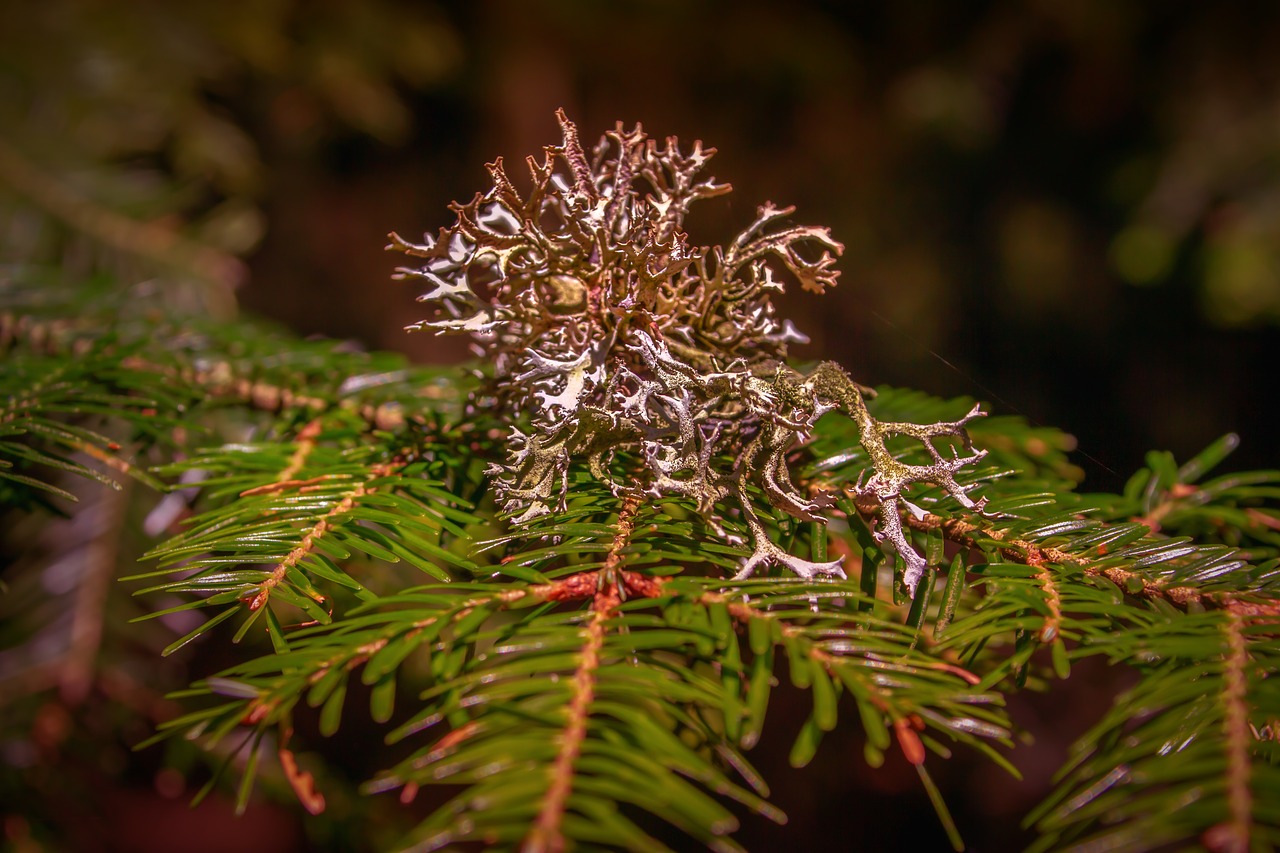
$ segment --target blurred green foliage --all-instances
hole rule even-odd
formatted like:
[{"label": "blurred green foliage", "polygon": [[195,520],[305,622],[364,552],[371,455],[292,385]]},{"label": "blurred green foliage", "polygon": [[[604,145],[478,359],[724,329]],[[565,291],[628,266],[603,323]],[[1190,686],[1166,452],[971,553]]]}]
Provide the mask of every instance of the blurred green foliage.
[{"label": "blurred green foliage", "polygon": [[330,2],[140,2],[122,6],[85,0],[58,0],[50,3],[7,3],[0,12],[0,171],[0,226],[6,263],[64,259],[82,269],[145,271],[159,264],[165,272],[193,273],[222,286],[240,285],[246,271],[237,259],[257,247],[267,226],[262,207],[272,193],[272,156],[263,126],[292,141],[295,155],[342,127],[391,145],[407,140],[413,119],[400,90],[435,85],[456,67],[461,47],[456,33],[432,6]]}]

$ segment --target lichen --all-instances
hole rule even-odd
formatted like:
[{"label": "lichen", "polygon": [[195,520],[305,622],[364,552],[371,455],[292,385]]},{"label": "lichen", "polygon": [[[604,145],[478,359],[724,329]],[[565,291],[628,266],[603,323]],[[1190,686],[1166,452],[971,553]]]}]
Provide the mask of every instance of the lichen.
[{"label": "lichen", "polygon": [[[759,487],[771,505],[801,520],[824,521],[835,500],[821,489],[802,494],[792,480],[787,457],[828,411],[841,410],[855,421],[874,470],[857,491],[876,495],[882,506],[877,535],[893,544],[907,566],[903,581],[913,591],[926,563],[903,534],[899,506],[917,511],[901,494],[912,483],[933,482],[970,510],[982,509],[955,480],[957,470],[981,458],[963,428],[979,409],[954,422],[924,425],[877,422],[864,403],[868,393],[834,363],[825,362],[806,375],[786,365],[787,343],[806,341],[789,321],[777,319],[771,299],[790,280],[819,295],[836,282],[835,261],[844,248],[825,228],[783,224],[794,209],[763,205],[752,224],[725,247],[691,247],[682,225],[692,203],[729,192],[730,186],[699,175],[714,152],[697,142],[684,154],[673,137],[660,146],[637,126],[628,132],[620,123],[587,154],[571,121],[559,110],[563,144],[546,148],[542,162],[528,158],[532,189],[518,193],[500,159],[487,166],[493,186],[466,204],[452,204],[457,222],[417,245],[392,234],[390,248],[423,260],[421,266],[400,268],[397,277],[421,280],[430,288],[418,300],[435,305],[435,316],[408,328],[469,334],[493,366],[492,396],[511,421],[509,455],[490,469],[500,500],[517,525],[565,506],[570,465],[578,459],[619,493],[641,482],[649,495],[688,497],[724,538],[732,540],[720,521],[735,513],[750,530],[752,553],[741,565],[739,578],[776,563],[803,577],[844,576],[840,561],[814,562],[798,558],[772,542],[747,490]],[[889,452],[884,442],[895,434],[919,439],[934,459],[930,465],[904,465]],[[640,461],[642,476],[615,474],[613,459],[624,450]],[[957,437],[968,455],[943,457],[931,440]]]}]

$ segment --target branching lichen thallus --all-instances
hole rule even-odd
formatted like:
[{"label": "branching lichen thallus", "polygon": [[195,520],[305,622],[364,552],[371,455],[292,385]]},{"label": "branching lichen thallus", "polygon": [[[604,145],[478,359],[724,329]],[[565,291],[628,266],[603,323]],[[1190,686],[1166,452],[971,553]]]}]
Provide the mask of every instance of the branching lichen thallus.
[{"label": "branching lichen thallus", "polygon": [[[457,222],[417,245],[392,234],[390,247],[422,260],[422,266],[401,268],[398,277],[422,280],[436,316],[408,328],[469,334],[494,367],[491,390],[511,418],[507,459],[491,467],[499,498],[517,525],[564,506],[571,462],[581,460],[615,491],[635,487],[611,473],[613,455],[627,450],[648,470],[644,485],[650,495],[690,498],[724,539],[723,513],[736,513],[749,530],[753,552],[741,563],[739,578],[776,563],[805,578],[843,575],[840,561],[814,562],[794,556],[771,541],[747,488],[757,486],[772,505],[801,520],[823,521],[835,498],[821,489],[804,495],[793,482],[787,456],[825,413],[838,409],[856,421],[873,470],[855,491],[880,503],[877,536],[893,544],[907,566],[903,581],[913,592],[926,564],[904,535],[900,511],[920,512],[901,494],[910,483],[935,483],[971,511],[982,509],[955,480],[956,471],[981,458],[964,427],[979,411],[978,406],[958,421],[925,425],[878,422],[869,413],[862,389],[837,365],[827,361],[806,375],[785,365],[787,343],[805,340],[788,321],[777,319],[770,298],[788,274],[806,290],[821,294],[839,275],[833,267],[843,248],[825,228],[781,225],[793,209],[763,205],[751,225],[726,247],[691,247],[682,225],[693,202],[730,192],[730,186],[699,175],[715,149],[680,150],[674,137],[660,145],[637,127],[607,132],[588,156],[571,121],[558,110],[563,144],[546,148],[542,162],[528,158],[533,187],[522,196],[499,160],[487,166],[493,186],[466,204],[452,204]],[[931,464],[903,464],[884,444],[895,434],[920,440],[929,451]],[[933,438],[956,437],[967,455],[939,453]]]}]

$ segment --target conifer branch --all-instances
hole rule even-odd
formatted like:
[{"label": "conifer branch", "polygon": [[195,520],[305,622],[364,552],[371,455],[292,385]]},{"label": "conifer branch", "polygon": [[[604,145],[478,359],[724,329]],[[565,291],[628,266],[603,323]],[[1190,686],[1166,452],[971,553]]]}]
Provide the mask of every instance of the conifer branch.
[{"label": "conifer branch", "polygon": [[574,777],[574,765],[580,754],[594,698],[594,683],[606,634],[621,602],[620,585],[614,575],[622,566],[622,552],[629,543],[640,498],[632,494],[624,500],[616,523],[617,532],[597,580],[597,590],[593,598],[590,619],[583,630],[584,636],[580,662],[572,677],[572,697],[565,711],[566,723],[560,741],[558,754],[551,769],[548,785],[531,832],[522,848],[529,853],[560,853],[565,847],[561,824]]},{"label": "conifer branch", "polygon": [[[429,849],[471,843],[549,852],[588,844],[652,850],[659,845],[630,816],[643,811],[715,850],[735,850],[733,803],[779,821],[765,785],[740,752],[760,741],[779,662],[813,707],[791,749],[792,764],[804,765],[852,707],[866,734],[865,757],[874,767],[894,745],[917,769],[944,822],[950,819],[923,767],[962,744],[1005,766],[1014,740],[1002,700],[1031,671],[1066,677],[1073,659],[1100,653],[1139,672],[1138,683],[1075,750],[1061,789],[1035,813],[1039,851],[1072,844],[1125,851],[1192,840],[1231,853],[1280,838],[1269,804],[1277,792],[1274,626],[1280,621],[1273,471],[1194,484],[1229,441],[1181,467],[1158,453],[1120,495],[1075,495],[1065,435],[1005,418],[975,424],[982,408],[885,387],[872,392],[832,362],[805,371],[786,364],[787,344],[802,339],[770,302],[786,280],[816,294],[835,284],[840,245],[825,228],[786,225],[792,209],[762,204],[753,223],[722,246],[692,246],[683,226],[692,203],[729,190],[702,173],[713,149],[657,143],[620,125],[590,148],[560,112],[561,143],[530,164],[532,187],[518,190],[495,160],[489,190],[453,207],[457,222],[418,245],[393,236],[392,247],[423,263],[399,275],[424,283],[433,311],[417,328],[470,334],[489,359],[479,370],[435,374],[380,356],[135,310],[127,298],[55,316],[56,291],[0,292],[0,500],[39,507],[64,472],[115,485],[115,478],[76,462],[82,453],[115,471],[147,479],[141,460],[181,459],[154,470],[191,512],[182,530],[148,553],[159,566],[128,579],[162,578],[140,593],[180,597],[152,617],[217,608],[215,616],[169,645],[166,655],[237,615],[245,659],[183,693],[207,702],[161,724],[160,737],[183,734],[212,748],[247,732],[241,804],[247,801],[261,746],[275,725],[282,778],[310,812],[325,802],[291,746],[293,716],[310,705],[326,738],[349,716],[348,684],[361,682],[372,722],[393,725],[387,741],[423,740],[367,789],[397,789],[406,803],[426,784],[458,791],[419,825],[408,842]],[[296,607],[308,621],[281,625],[279,608]],[[127,463],[110,436],[133,431]],[[893,594],[876,588],[895,570]]]},{"label": "conifer branch", "polygon": [[248,272],[244,263],[234,256],[188,238],[162,225],[140,222],[102,206],[80,194],[40,168],[6,141],[0,139],[0,180],[50,214],[75,229],[119,251],[138,256],[173,269],[188,270],[224,289],[223,304],[229,303],[227,295],[244,281]]},{"label": "conifer branch", "polygon": [[1041,643],[1050,643],[1057,638],[1062,624],[1062,598],[1052,572],[1046,563],[1035,555],[1028,555],[1028,565],[1039,570],[1035,576],[1042,586],[1045,604],[1048,610],[1037,636]]},{"label": "conifer branch", "polygon": [[[295,439],[297,446],[286,467],[278,476],[276,485],[283,488],[285,484],[292,484],[294,476],[305,467],[307,459],[317,446],[317,439],[323,429],[323,422],[319,417],[311,421],[299,431]],[[297,484],[301,486],[310,484],[308,481]]]},{"label": "conifer branch", "polygon": [[[409,424],[419,427],[428,426],[428,417],[412,408],[412,400],[403,397],[383,402],[371,402],[345,395],[323,396],[310,392],[314,382],[284,382],[263,376],[260,366],[244,359],[232,359],[200,347],[200,340],[188,334],[174,334],[170,328],[138,328],[136,334],[149,337],[148,347],[140,347],[139,339],[117,332],[114,338],[104,338],[101,325],[91,317],[76,321],[40,315],[21,310],[0,311],[0,351],[21,347],[52,357],[72,356],[82,358],[92,351],[101,362],[98,370],[102,375],[116,369],[162,380],[166,386],[201,400],[211,399],[270,413],[301,411],[317,414],[334,411],[346,412],[365,420],[372,429],[396,431]],[[415,388],[414,396],[429,402],[444,399],[441,387],[428,383]],[[10,399],[0,419],[12,420],[26,409],[22,400]],[[333,375],[346,376],[349,382],[358,378],[358,366],[351,372],[338,371]]]},{"label": "conifer branch", "polygon": [[[304,534],[301,541],[284,559],[280,561],[266,578],[257,585],[257,592],[243,597],[250,611],[256,611],[267,603],[272,590],[281,584],[288,572],[313,553],[317,543],[333,526],[334,520],[348,513],[366,496],[376,493],[378,488],[369,486],[369,482],[391,475],[398,468],[397,464],[378,464],[371,466],[366,482],[357,483],[353,489],[342,496],[340,500]],[[293,458],[308,444],[303,443]]]},{"label": "conifer branch", "polygon": [[1226,794],[1230,816],[1229,821],[1210,828],[1204,836],[1205,845],[1215,853],[1246,853],[1251,849],[1253,798],[1250,781],[1252,734],[1249,723],[1247,667],[1249,663],[1248,649],[1244,634],[1245,620],[1236,609],[1228,608],[1222,624],[1226,652],[1220,700],[1223,706],[1223,745],[1226,752]]},{"label": "conifer branch", "polygon": [[[1104,577],[1122,590],[1147,599],[1162,600],[1181,608],[1194,607],[1257,607],[1269,612],[1277,607],[1273,602],[1251,603],[1251,593],[1221,592],[1206,592],[1187,585],[1172,586],[1138,572],[1116,567],[1098,567],[1090,556],[1060,549],[1012,536],[993,524],[981,524],[965,518],[940,516],[932,513],[917,514],[902,509],[897,514],[901,524],[918,531],[940,531],[948,540],[966,547],[977,548],[986,540],[997,542],[1001,554],[1008,560],[1035,567],[1047,564],[1078,566],[1087,575]],[[858,512],[869,522],[882,516],[883,506],[872,494],[850,494]]]}]

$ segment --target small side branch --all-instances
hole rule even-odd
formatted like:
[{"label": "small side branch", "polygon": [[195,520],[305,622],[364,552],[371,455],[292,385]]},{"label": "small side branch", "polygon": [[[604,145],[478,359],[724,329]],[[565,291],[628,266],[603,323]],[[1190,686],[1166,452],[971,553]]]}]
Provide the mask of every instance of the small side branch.
[{"label": "small side branch", "polygon": [[1248,718],[1247,692],[1248,688],[1247,674],[1248,654],[1244,632],[1245,620],[1236,610],[1228,607],[1223,627],[1226,650],[1223,690],[1221,696],[1224,711],[1223,731],[1227,762],[1226,790],[1230,819],[1209,829],[1202,838],[1207,848],[1218,853],[1246,853],[1250,848],[1253,802],[1251,786],[1250,747],[1253,737]]},{"label": "small side branch", "polygon": [[239,496],[246,497],[261,494],[273,493],[291,488],[303,488],[332,479],[332,475],[325,475],[305,480],[294,479],[305,465],[306,461],[317,445],[317,440],[322,430],[322,422],[319,417],[309,422],[298,434],[296,440],[297,446],[286,466],[273,482],[242,491]]},{"label": "small side branch", "polygon": [[622,562],[622,551],[629,543],[640,499],[630,495],[619,512],[615,536],[603,568],[596,574],[597,588],[593,598],[590,618],[584,631],[580,659],[572,681],[572,699],[566,711],[566,725],[561,738],[559,752],[552,768],[550,781],[535,823],[522,848],[525,853],[555,853],[565,849],[565,840],[561,830],[564,815],[573,785],[575,766],[586,738],[591,707],[595,697],[595,681],[609,623],[615,616],[622,599],[617,574]]},{"label": "small side branch", "polygon": [[[702,604],[724,604],[733,618],[745,626],[753,620],[777,621],[782,636],[803,644],[804,654],[815,664],[821,667],[831,679],[840,680],[837,670],[848,663],[846,659],[823,648],[802,628],[779,620],[778,614],[759,610],[738,599],[718,593],[708,592],[699,598]],[[919,714],[902,710],[894,700],[892,692],[873,678],[865,678],[855,669],[845,669],[846,674],[852,673],[859,676],[865,689],[866,700],[879,713],[890,718],[896,740],[906,759],[913,765],[922,765],[925,759],[925,748],[917,732],[924,728]],[[959,667],[943,664],[936,667],[963,678],[970,684],[977,683],[977,677]]]},{"label": "small side branch", "polygon": [[[1280,618],[1280,602],[1255,602],[1231,592],[1206,593],[1192,586],[1171,587],[1137,573],[1116,567],[1100,568],[1088,557],[1008,536],[1001,530],[984,527],[962,518],[947,518],[929,513],[918,516],[910,512],[899,512],[901,524],[917,531],[939,531],[950,541],[968,548],[977,548],[979,538],[998,541],[1001,554],[1009,560],[1031,566],[1047,564],[1075,564],[1087,575],[1105,577],[1122,590],[1137,589],[1136,594],[1146,599],[1159,599],[1181,608],[1192,606],[1229,608],[1246,616]],[[882,514],[883,504],[874,495],[850,493],[859,514],[869,522]]]},{"label": "small side branch", "polygon": [[[397,403],[391,402],[373,405],[350,398],[330,400],[287,387],[241,375],[238,368],[227,360],[197,367],[179,364],[161,364],[139,355],[126,355],[118,362],[123,369],[151,374],[170,380],[178,387],[197,389],[205,395],[235,402],[261,411],[276,412],[286,409],[305,409],[315,413],[337,410],[351,411],[365,420],[371,428],[394,431],[409,423],[421,425],[427,422],[421,415],[407,415]],[[0,353],[19,343],[49,355],[69,354],[79,357],[92,350],[94,327],[77,325],[63,320],[37,319],[28,314],[0,313]],[[26,408],[24,399],[8,402],[0,414],[0,422],[7,422],[21,416]],[[115,347],[108,345],[96,352],[95,357],[107,358],[115,353]],[[125,462],[102,460],[121,471]],[[429,398],[436,396],[430,388],[422,396]]]},{"label": "small side branch", "polygon": [[[311,527],[300,542],[274,569],[270,575],[257,585],[257,592],[246,598],[250,611],[256,611],[268,602],[272,590],[284,581],[288,571],[314,551],[316,540],[320,539],[332,528],[334,519],[350,511],[362,497],[374,493],[377,489],[360,482]],[[394,470],[394,465],[378,464],[370,468],[370,481],[386,476]]]},{"label": "small side branch", "polygon": [[1040,569],[1035,578],[1040,582],[1045,595],[1045,603],[1049,612],[1044,621],[1038,635],[1041,643],[1050,643],[1058,636],[1062,619],[1062,600],[1053,575],[1043,559],[1029,558],[1027,562],[1031,566]]},{"label": "small side branch", "polygon": [[317,418],[309,422],[299,433],[296,440],[297,447],[288,464],[277,479],[282,482],[291,480],[301,471],[310,455],[317,445],[317,440],[322,430],[322,421]]}]

